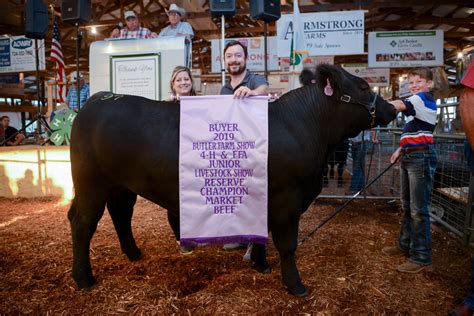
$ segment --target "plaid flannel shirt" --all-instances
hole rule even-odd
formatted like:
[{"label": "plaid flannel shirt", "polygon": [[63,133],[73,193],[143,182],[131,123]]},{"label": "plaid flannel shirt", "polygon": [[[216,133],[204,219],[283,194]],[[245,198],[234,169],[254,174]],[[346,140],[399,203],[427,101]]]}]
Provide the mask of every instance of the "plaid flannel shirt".
[{"label": "plaid flannel shirt", "polygon": [[[69,88],[67,97],[66,102],[70,108],[77,111],[78,110],[76,86],[75,84]],[[85,83],[81,86],[80,93],[80,100],[81,108],[82,108],[89,97],[90,91],[89,85]]]},{"label": "plaid flannel shirt", "polygon": [[126,28],[121,29],[120,32],[119,38],[123,39],[130,38],[148,38],[157,37],[152,34],[152,33],[148,28],[140,27],[137,30],[133,31],[131,31]]}]

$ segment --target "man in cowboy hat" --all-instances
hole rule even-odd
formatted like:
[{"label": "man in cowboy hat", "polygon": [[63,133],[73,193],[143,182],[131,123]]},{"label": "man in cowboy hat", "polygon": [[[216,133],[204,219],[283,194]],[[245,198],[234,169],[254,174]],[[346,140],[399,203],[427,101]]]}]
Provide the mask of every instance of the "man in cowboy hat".
[{"label": "man in cowboy hat", "polygon": [[[69,76],[69,80],[71,84],[68,91],[67,97],[65,101],[69,108],[76,111],[83,107],[85,103],[89,97],[90,93],[90,89],[88,84],[84,80],[82,75],[74,70]],[[81,81],[80,82],[80,107],[78,106],[77,97],[77,80]]]},{"label": "man in cowboy hat", "polygon": [[152,32],[147,28],[141,27],[139,20],[137,16],[134,11],[125,11],[124,15],[126,27],[120,28],[115,28],[112,32],[110,38],[118,38],[122,39],[127,38],[152,38],[157,37],[156,33]]},{"label": "man in cowboy hat", "polygon": [[162,29],[158,36],[160,37],[165,36],[186,36],[190,41],[194,35],[192,27],[188,22],[181,21],[185,16],[186,12],[184,8],[181,8],[175,4],[171,4],[169,10],[166,11],[169,19],[170,25]]}]

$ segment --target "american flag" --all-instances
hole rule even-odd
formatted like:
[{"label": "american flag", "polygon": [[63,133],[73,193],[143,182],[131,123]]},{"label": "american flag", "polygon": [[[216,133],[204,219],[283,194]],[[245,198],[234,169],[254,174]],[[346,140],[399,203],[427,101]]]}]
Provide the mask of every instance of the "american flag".
[{"label": "american flag", "polygon": [[65,67],[61,44],[60,41],[60,34],[58,26],[58,22],[57,17],[55,17],[53,27],[53,31],[51,53],[51,60],[55,62],[57,67],[57,82],[65,84],[58,84],[58,97],[60,102],[65,102],[67,94],[66,77]]}]

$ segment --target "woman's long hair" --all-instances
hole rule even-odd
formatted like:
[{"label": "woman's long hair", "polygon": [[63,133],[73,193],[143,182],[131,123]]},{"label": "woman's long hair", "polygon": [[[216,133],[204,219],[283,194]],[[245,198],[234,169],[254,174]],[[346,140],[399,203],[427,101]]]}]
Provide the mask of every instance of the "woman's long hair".
[{"label": "woman's long hair", "polygon": [[194,87],[193,78],[190,69],[186,67],[182,66],[176,66],[173,71],[170,82],[170,89],[172,96],[173,99],[177,98],[176,97],[176,91],[174,91],[173,86],[173,84],[178,74],[182,72],[186,72],[191,80],[192,87],[189,95],[191,96],[195,96],[196,94]]}]

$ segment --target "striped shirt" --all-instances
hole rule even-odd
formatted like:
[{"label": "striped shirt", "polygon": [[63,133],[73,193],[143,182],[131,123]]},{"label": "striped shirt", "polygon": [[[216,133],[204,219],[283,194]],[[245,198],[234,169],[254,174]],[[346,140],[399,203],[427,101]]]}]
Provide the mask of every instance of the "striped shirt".
[{"label": "striped shirt", "polygon": [[430,145],[434,144],[433,133],[436,124],[437,108],[432,92],[420,92],[408,98],[404,102],[407,108],[403,112],[407,117],[407,123],[404,128],[401,136],[400,143],[402,148],[414,147]]},{"label": "striped shirt", "polygon": [[126,28],[124,28],[120,30],[120,34],[118,38],[122,39],[133,38],[151,38],[156,37],[148,28],[140,27],[137,30],[133,31],[131,31]]}]

